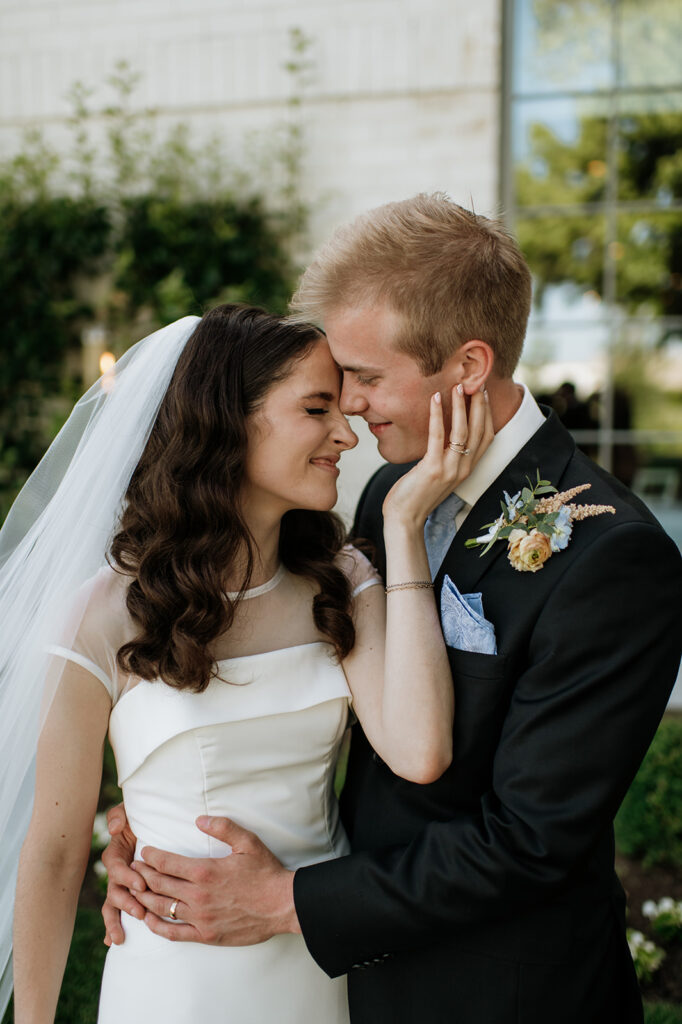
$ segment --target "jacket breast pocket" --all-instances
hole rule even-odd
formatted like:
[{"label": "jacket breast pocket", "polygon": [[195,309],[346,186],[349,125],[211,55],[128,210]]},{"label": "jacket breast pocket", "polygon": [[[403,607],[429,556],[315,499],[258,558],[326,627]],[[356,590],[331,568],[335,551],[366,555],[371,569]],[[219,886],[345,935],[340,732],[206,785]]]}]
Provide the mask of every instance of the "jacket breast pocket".
[{"label": "jacket breast pocket", "polygon": [[490,785],[493,759],[509,704],[513,683],[507,656],[482,654],[447,648],[455,695],[455,712],[453,736],[453,762],[447,774],[461,796],[476,801]]}]

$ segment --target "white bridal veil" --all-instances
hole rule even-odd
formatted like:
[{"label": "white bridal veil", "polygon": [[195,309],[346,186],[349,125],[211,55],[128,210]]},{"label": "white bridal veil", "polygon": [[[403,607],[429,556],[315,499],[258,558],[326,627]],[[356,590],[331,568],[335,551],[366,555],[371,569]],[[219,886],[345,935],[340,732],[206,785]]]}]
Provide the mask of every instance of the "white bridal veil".
[{"label": "white bridal veil", "polygon": [[64,620],[79,587],[105,564],[105,553],[114,533],[126,489],[143,450],[182,349],[200,319],[187,316],[137,343],[79,400],[63,428],[20,493],[0,531],[0,1018],[11,994],[11,936],[15,881],[20,848],[30,820],[33,792],[33,768],[38,735],[58,683],[63,662],[50,661],[46,646],[58,636],[68,647],[80,624],[72,615]]}]

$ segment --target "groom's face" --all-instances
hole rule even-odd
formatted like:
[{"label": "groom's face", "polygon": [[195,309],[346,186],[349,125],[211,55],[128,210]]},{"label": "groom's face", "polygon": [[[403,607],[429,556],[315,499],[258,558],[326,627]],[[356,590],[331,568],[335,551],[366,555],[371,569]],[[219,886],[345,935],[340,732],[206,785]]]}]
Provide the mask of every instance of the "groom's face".
[{"label": "groom's face", "polygon": [[345,415],[362,415],[377,440],[380,454],[389,462],[400,463],[422,458],[427,446],[430,396],[437,390],[442,391],[446,418],[446,430],[449,429],[450,390],[454,383],[441,373],[426,377],[421,374],[418,364],[413,358],[397,349],[395,342],[404,324],[401,316],[385,304],[337,310],[325,318],[324,327],[333,357],[344,372],[340,406]]}]

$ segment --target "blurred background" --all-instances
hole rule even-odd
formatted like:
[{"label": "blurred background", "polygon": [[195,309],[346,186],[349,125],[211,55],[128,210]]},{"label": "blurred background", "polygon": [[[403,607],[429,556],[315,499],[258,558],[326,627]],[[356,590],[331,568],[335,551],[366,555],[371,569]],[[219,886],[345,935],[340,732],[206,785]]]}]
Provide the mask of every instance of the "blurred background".
[{"label": "blurred background", "polygon": [[[456,201],[487,215],[502,215],[519,238],[534,275],[534,306],[520,378],[562,417],[581,447],[642,496],[678,544],[682,540],[682,0],[218,0],[0,0],[0,519],[80,394],[132,343],[161,324],[221,301],[242,300],[283,312],[301,267],[334,227],[373,205],[423,191],[444,190]],[[339,510],[348,520],[363,482],[378,461],[374,443],[360,422],[361,446],[346,456]],[[682,707],[680,680],[670,707]]]}]

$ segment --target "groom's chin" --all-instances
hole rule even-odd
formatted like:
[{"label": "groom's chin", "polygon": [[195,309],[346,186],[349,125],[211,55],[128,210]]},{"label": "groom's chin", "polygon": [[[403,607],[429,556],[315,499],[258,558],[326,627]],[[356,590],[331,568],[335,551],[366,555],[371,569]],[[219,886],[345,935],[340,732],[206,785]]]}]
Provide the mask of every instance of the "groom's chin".
[{"label": "groom's chin", "polygon": [[423,448],[416,444],[401,444],[389,438],[378,439],[377,447],[379,454],[388,462],[394,464],[403,464],[419,460],[424,454]]}]

